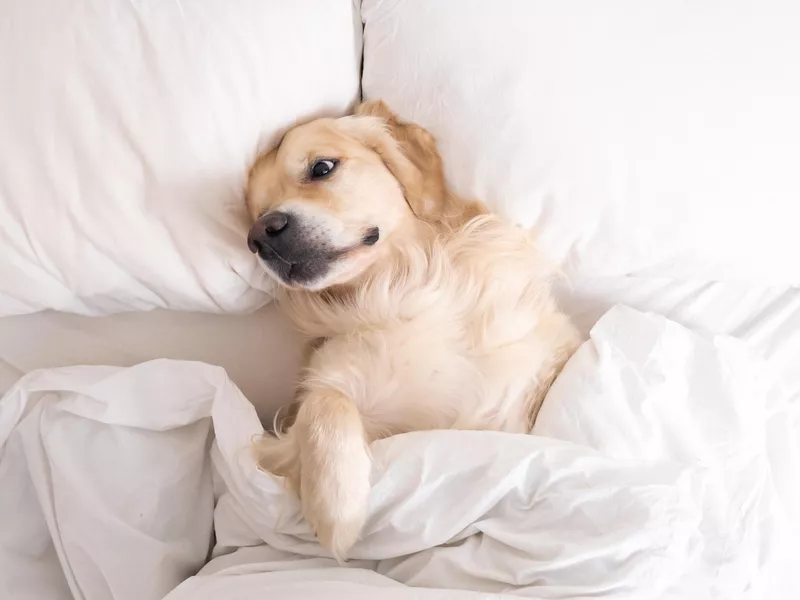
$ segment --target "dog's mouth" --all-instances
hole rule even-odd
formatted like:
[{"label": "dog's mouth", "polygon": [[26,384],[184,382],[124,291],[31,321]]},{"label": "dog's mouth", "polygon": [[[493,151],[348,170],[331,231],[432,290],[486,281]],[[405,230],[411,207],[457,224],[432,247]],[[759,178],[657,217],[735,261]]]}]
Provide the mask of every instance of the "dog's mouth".
[{"label": "dog's mouth", "polygon": [[258,255],[261,262],[272,276],[288,286],[298,286],[303,287],[312,285],[325,277],[330,270],[333,263],[341,256],[342,252],[323,249],[306,248],[290,253],[280,252],[270,245],[264,244],[259,248]]},{"label": "dog's mouth", "polygon": [[273,212],[259,219],[251,228],[247,241],[249,250],[257,255],[261,264],[270,276],[279,283],[291,288],[320,289],[337,264],[345,257],[359,250],[374,246],[380,240],[380,229],[374,226],[365,228],[356,242],[344,247],[336,246],[322,228],[310,226],[291,213]]}]

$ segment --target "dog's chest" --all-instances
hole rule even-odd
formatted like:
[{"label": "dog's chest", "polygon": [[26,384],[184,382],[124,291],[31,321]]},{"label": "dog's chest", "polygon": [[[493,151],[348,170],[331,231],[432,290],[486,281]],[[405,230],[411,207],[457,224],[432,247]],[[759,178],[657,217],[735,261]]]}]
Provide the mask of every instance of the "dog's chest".
[{"label": "dog's chest", "polygon": [[530,311],[508,312],[499,319],[475,310],[470,321],[444,310],[431,309],[426,313],[373,328],[363,328],[329,338],[318,358],[314,377],[327,377],[341,385],[358,406],[368,427],[387,433],[436,428],[492,429],[519,432],[526,431],[528,421],[527,407],[537,368],[544,351],[535,331]]},{"label": "dog's chest", "polygon": [[488,276],[488,268],[471,269],[466,259],[450,261],[448,268],[426,267],[425,276],[416,278],[395,276],[377,279],[354,295],[325,302],[293,303],[292,319],[312,337],[325,337],[327,341],[312,359],[310,377],[349,396],[358,406],[367,427],[383,433],[440,428],[471,428],[522,432],[528,430],[530,401],[537,388],[539,370],[553,352],[553,333],[543,326],[553,309],[548,288],[526,277],[522,259],[515,262],[502,253]]},{"label": "dog's chest", "polygon": [[[525,395],[533,370],[526,369],[521,363],[524,352],[520,347],[516,352],[503,351],[504,358],[478,347],[470,347],[467,339],[449,338],[435,329],[426,333],[417,332],[417,341],[406,343],[404,334],[400,333],[398,343],[393,343],[393,334],[386,335],[386,353],[378,376],[370,379],[368,387],[370,391],[364,398],[365,412],[372,410],[393,420],[403,421],[405,414],[415,422],[409,423],[409,429],[442,428],[490,429],[521,431],[527,422],[525,415]],[[506,358],[513,360],[517,367],[510,368]]]}]

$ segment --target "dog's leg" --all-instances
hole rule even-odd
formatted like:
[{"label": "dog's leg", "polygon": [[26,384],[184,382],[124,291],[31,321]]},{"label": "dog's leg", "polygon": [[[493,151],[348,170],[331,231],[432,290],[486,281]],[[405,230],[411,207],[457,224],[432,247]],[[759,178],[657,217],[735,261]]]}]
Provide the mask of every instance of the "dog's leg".
[{"label": "dog's leg", "polygon": [[367,515],[370,487],[371,462],[361,416],[352,400],[340,392],[332,389],[313,387],[307,391],[300,405],[292,432],[299,448],[300,462],[300,495],[304,516],[314,530],[321,544],[332,552],[333,556],[340,562],[346,560],[347,554],[358,538]]}]

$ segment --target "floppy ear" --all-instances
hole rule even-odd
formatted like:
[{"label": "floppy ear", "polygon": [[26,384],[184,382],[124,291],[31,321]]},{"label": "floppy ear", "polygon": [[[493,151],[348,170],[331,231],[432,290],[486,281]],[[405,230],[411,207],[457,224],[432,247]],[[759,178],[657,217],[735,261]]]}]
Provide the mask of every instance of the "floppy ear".
[{"label": "floppy ear", "polygon": [[400,122],[382,101],[372,101],[360,105],[353,116],[340,119],[339,124],[363,143],[380,155],[383,161],[402,187],[409,206],[418,218],[432,222],[442,220],[447,202],[447,195],[441,159],[436,148],[435,139],[424,129],[416,125]]}]

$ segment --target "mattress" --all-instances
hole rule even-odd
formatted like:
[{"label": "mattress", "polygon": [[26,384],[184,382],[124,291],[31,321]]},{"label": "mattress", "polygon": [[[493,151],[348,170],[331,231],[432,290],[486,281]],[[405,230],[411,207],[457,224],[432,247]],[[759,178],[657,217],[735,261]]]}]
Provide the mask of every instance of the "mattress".
[{"label": "mattress", "polygon": [[262,419],[270,420],[275,410],[291,397],[294,376],[299,365],[301,345],[290,324],[271,305],[249,315],[220,315],[156,310],[148,312],[118,314],[105,317],[87,317],[65,313],[47,312],[0,318],[0,392],[5,392],[21,375],[34,369],[76,365],[98,365],[129,366],[157,358],[170,358],[198,361],[222,366],[254,405]]},{"label": "mattress", "polygon": [[[255,406],[262,420],[269,421],[278,407],[289,401],[300,358],[301,341],[273,305],[243,317],[163,311],[96,317],[47,312],[0,319],[0,390],[4,391],[22,374],[38,368],[88,364],[128,366],[156,358],[195,360],[222,366]],[[731,335],[744,340],[772,362],[794,397],[800,398],[800,289],[789,287],[759,287],[724,283],[635,278],[615,278],[559,285],[560,302],[586,334],[601,315],[613,305],[622,304],[644,311],[656,312],[696,330]]]}]

